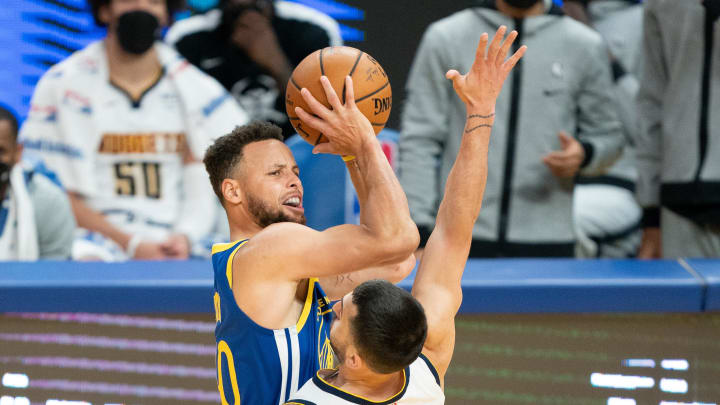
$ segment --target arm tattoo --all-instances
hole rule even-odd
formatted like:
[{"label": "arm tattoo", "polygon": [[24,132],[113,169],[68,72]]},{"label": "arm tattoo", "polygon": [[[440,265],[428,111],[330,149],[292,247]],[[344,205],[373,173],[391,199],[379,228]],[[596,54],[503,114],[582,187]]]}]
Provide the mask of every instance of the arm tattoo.
[{"label": "arm tattoo", "polygon": [[492,125],[486,124],[481,124],[472,128],[465,130],[465,133],[469,133],[474,131],[480,128],[492,128]]},{"label": "arm tattoo", "polygon": [[349,282],[353,282],[352,277],[351,279],[351,274],[341,274],[336,276],[335,284],[336,286],[341,284],[341,283],[347,279]]},{"label": "arm tattoo", "polygon": [[492,113],[488,115],[474,114],[472,114],[467,117],[467,119],[476,118],[481,118],[485,119],[490,118],[495,116],[495,113]]}]

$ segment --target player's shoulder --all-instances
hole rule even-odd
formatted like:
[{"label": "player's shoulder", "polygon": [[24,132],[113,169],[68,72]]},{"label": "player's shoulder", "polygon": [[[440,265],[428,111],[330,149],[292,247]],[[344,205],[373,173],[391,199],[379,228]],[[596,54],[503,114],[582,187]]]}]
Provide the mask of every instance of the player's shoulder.
[{"label": "player's shoulder", "polygon": [[307,226],[291,222],[280,222],[268,226],[263,229],[252,237],[247,242],[235,257],[235,261],[252,261],[257,259],[264,260],[268,257],[279,257],[272,255],[276,252],[281,252],[285,255],[290,250],[308,237],[309,233],[316,232]]}]

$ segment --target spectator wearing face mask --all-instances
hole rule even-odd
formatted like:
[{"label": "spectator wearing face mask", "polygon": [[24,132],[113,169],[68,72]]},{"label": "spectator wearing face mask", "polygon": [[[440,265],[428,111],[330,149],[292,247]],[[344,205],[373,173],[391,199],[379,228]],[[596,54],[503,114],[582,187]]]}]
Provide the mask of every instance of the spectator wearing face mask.
[{"label": "spectator wearing face mask", "polygon": [[121,260],[187,258],[192,252],[193,246],[210,232],[219,210],[199,159],[212,139],[247,121],[247,116],[222,86],[187,62],[171,48],[157,41],[161,27],[166,26],[181,3],[177,0],[89,0],[97,24],[108,28],[104,40],[93,43],[51,68],[37,83],[28,118],[22,128],[21,136],[26,148],[34,150],[58,176],[67,190],[80,231],[73,246],[73,258],[80,259]]},{"label": "spectator wearing face mask", "polygon": [[466,119],[466,108],[453,96],[453,88],[444,78],[444,73],[451,69],[467,72],[473,61],[473,50],[482,32],[492,32],[502,25],[519,32],[515,44],[527,45],[528,51],[509,76],[497,100],[495,121],[489,145],[488,177],[482,210],[475,224],[470,257],[569,257],[575,254],[576,243],[572,214],[574,179],[577,174],[600,175],[619,157],[624,141],[611,95],[612,80],[606,47],[600,35],[588,27],[566,16],[548,0],[485,0],[472,7],[433,23],[425,32],[411,69],[407,86],[407,98],[401,121],[399,177],[408,197],[411,213],[421,232],[422,245],[433,228],[438,207],[449,171],[457,153]]},{"label": "spectator wearing face mask", "polygon": [[17,142],[18,122],[14,115],[7,109],[0,107],[0,261],[34,261],[40,259],[69,259],[75,231],[75,223],[67,196],[61,188],[42,173],[28,168],[21,161],[23,146]]},{"label": "spectator wearing face mask", "polygon": [[294,2],[263,0],[220,0],[219,8],[175,23],[165,37],[185,58],[216,79],[232,93],[253,119],[269,121],[281,127],[285,138],[296,133],[286,116],[284,95],[287,83],[294,68],[308,55],[318,49],[342,44],[338,24],[330,17],[314,9]]}]

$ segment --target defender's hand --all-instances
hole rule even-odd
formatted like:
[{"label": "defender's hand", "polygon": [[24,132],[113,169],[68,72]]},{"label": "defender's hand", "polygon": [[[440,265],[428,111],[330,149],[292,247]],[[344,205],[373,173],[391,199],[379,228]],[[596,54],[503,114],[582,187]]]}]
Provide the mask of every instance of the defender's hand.
[{"label": "defender's hand", "polygon": [[320,80],[332,109],[329,109],[315,99],[311,93],[305,88],[301,89],[302,96],[314,114],[310,114],[299,107],[295,107],[295,111],[301,120],[322,133],[328,138],[329,142],[320,144],[313,149],[313,153],[327,153],[345,155],[359,155],[365,144],[375,140],[375,132],[370,122],[357,107],[355,103],[352,79],[346,75],[345,84],[346,91],[345,98],[345,104],[342,104],[326,76],[322,76]]},{"label": "defender's hand", "polygon": [[469,110],[493,113],[496,100],[509,73],[528,49],[524,45],[506,61],[507,54],[518,34],[513,30],[503,42],[507,27],[500,26],[488,48],[488,34],[483,32],[476,53],[475,60],[470,70],[466,75],[461,75],[457,70],[451,70],[446,73],[446,77],[452,81],[454,89]]},{"label": "defender's hand", "polygon": [[552,152],[543,157],[543,162],[556,177],[563,178],[573,177],[579,170],[585,157],[585,151],[581,143],[573,137],[564,132],[560,132],[558,135],[561,145],[562,150]]}]

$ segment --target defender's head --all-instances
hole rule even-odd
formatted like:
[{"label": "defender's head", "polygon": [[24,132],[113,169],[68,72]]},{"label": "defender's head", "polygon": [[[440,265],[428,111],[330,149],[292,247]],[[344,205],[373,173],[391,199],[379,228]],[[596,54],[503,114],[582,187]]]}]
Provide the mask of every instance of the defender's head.
[{"label": "defender's head", "polygon": [[372,280],[361,284],[333,306],[335,317],[331,329],[331,344],[339,364],[345,367],[358,370],[367,369],[375,373],[388,374],[402,370],[417,359],[422,350],[427,334],[427,323],[423,307],[410,293],[384,280]]},{"label": "defender's head", "polygon": [[241,210],[262,228],[277,222],[293,222],[305,224],[306,220],[302,206],[303,190],[299,177],[299,169],[290,150],[282,141],[282,130],[274,124],[256,121],[244,126],[237,127],[229,134],[218,138],[205,152],[204,163],[214,190],[229,215],[234,211]]}]

